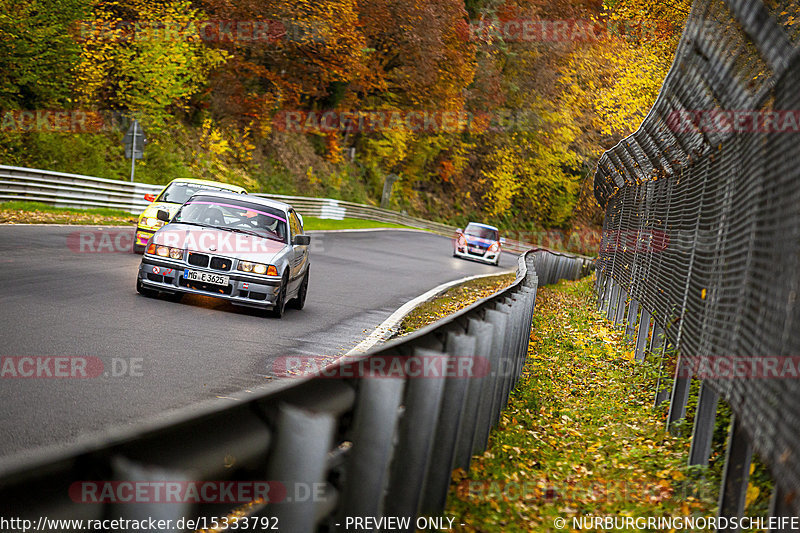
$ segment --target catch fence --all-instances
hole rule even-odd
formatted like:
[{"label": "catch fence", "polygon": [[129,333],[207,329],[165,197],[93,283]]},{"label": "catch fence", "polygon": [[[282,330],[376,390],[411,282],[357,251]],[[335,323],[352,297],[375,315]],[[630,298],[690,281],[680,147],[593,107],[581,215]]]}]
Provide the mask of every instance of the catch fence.
[{"label": "catch fence", "polygon": [[[595,196],[606,212],[597,279],[599,306],[635,340],[637,359],[663,348],[678,353],[678,366],[672,379],[661,379],[655,402],[670,401],[669,424],[685,418],[691,375],[701,380],[690,462],[707,465],[718,400],[723,399],[733,411],[719,514],[741,516],[753,449],[769,467],[776,485],[772,513],[777,516],[800,516],[800,379],[786,365],[797,365],[800,348],[800,177],[800,7],[794,1],[695,0],[672,67],[655,104],[638,130],[601,157],[595,177]],[[783,365],[778,373],[764,371],[766,363]],[[747,364],[751,370],[725,372]]]}]

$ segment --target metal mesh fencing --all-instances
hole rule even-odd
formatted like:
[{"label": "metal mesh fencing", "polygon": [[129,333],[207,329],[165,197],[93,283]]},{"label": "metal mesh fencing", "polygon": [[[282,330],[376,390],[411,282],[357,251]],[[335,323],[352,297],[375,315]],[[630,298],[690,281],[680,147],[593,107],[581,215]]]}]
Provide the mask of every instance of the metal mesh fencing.
[{"label": "metal mesh fencing", "polygon": [[[674,63],[655,104],[638,130],[602,156],[594,179],[596,199],[606,210],[602,243],[597,264],[600,291],[611,283],[650,315],[690,369],[707,360],[800,356],[800,306],[797,302],[800,266],[800,6],[796,1],[695,0]],[[704,381],[727,401],[764,462],[770,465],[775,481],[786,493],[796,495],[789,505],[800,513],[800,387],[800,377],[783,376],[779,379],[760,376],[743,380],[709,376]]]}]

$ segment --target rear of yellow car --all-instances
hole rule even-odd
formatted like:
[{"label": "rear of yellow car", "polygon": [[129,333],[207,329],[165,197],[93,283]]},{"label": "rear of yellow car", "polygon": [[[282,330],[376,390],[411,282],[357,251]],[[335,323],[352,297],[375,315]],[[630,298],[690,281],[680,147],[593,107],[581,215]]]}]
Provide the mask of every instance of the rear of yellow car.
[{"label": "rear of yellow car", "polygon": [[157,195],[147,194],[144,198],[152,203],[139,216],[133,244],[133,252],[143,254],[150,238],[165,222],[158,220],[156,213],[160,210],[168,211],[171,219],[190,196],[200,190],[214,190],[231,191],[237,193],[246,194],[246,190],[240,186],[205,180],[181,178],[172,181]]}]

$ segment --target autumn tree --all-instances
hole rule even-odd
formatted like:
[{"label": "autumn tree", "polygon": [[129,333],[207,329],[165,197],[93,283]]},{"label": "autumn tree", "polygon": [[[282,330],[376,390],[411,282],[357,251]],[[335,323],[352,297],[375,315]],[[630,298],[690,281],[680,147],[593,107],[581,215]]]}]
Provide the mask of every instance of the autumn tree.
[{"label": "autumn tree", "polygon": [[160,1],[156,0],[102,0],[95,6],[91,16],[76,29],[78,37],[83,42],[81,60],[76,70],[75,89],[82,101],[91,106],[121,110],[145,120],[156,129],[163,128],[170,119],[170,114],[185,105],[188,99],[203,88],[210,70],[224,62],[225,53],[206,47],[197,31],[196,23],[205,18],[203,13],[193,8],[187,0]]}]

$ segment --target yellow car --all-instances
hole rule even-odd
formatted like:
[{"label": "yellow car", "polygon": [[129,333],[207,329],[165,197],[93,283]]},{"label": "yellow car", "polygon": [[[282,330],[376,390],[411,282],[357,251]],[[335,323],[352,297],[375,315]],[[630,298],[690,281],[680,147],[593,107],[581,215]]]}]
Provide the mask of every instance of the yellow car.
[{"label": "yellow car", "polygon": [[158,210],[165,210],[169,212],[171,218],[178,210],[192,195],[201,190],[231,191],[235,193],[248,194],[244,188],[229,184],[205,180],[186,178],[180,178],[172,181],[157,195],[148,194],[143,197],[151,203],[139,217],[133,244],[133,252],[141,254],[145,251],[148,241],[152,236],[165,222],[158,220],[157,215]]}]

